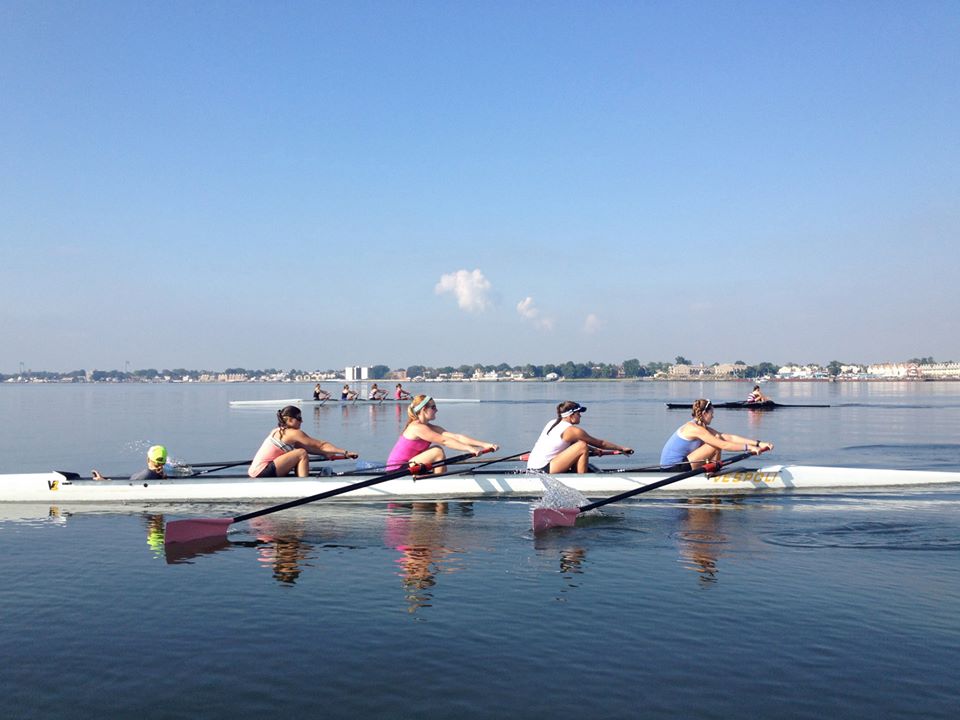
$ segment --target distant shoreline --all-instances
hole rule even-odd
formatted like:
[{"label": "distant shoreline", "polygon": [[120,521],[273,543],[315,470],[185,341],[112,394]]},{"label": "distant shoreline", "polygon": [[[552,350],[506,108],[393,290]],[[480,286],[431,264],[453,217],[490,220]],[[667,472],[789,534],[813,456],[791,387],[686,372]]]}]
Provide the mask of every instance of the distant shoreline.
[{"label": "distant shoreline", "polygon": [[[594,382],[599,383],[699,383],[703,382],[756,384],[837,383],[905,383],[960,382],[960,377],[932,378],[902,378],[886,377],[864,378],[777,378],[763,379],[696,376],[691,377],[653,378],[649,377],[613,378],[566,378],[555,380],[545,380],[541,378],[482,380],[471,379],[459,380],[424,380],[402,379],[397,382],[417,385],[436,384],[539,383],[545,384]],[[28,379],[24,380],[0,382],[0,387],[12,385],[141,385],[273,385],[317,384],[316,380],[264,380],[258,381],[244,380],[240,381],[222,380],[73,380],[58,380]],[[351,385],[365,385],[384,380],[350,380]],[[342,384],[344,379],[320,380],[319,384]]]}]

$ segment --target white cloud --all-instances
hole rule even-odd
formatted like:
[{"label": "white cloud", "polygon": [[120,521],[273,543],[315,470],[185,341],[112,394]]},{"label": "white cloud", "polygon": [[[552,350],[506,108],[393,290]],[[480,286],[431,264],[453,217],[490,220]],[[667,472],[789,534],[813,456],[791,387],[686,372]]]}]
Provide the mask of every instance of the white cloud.
[{"label": "white cloud", "polygon": [[594,334],[601,329],[604,323],[596,314],[591,313],[586,316],[583,326],[584,332],[588,334]]},{"label": "white cloud", "polygon": [[551,318],[543,317],[539,308],[535,307],[533,298],[529,296],[517,304],[517,312],[523,319],[531,323],[536,327],[546,330],[553,330],[554,323]]},{"label": "white cloud", "polygon": [[468,312],[483,312],[490,306],[491,302],[488,296],[492,286],[479,269],[471,271],[462,270],[442,275],[435,288],[435,294],[454,293],[460,308]]}]

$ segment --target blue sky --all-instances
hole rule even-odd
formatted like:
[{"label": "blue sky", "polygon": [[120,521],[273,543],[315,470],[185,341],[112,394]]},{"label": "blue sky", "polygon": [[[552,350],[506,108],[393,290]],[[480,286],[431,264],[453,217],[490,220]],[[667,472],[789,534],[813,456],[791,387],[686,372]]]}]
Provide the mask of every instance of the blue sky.
[{"label": "blue sky", "polygon": [[921,356],[960,360],[960,257],[960,4],[953,2],[527,2],[262,2],[12,2],[0,3],[0,244],[0,372],[110,368],[338,367],[349,363],[385,365],[650,360],[777,362],[889,361]]}]

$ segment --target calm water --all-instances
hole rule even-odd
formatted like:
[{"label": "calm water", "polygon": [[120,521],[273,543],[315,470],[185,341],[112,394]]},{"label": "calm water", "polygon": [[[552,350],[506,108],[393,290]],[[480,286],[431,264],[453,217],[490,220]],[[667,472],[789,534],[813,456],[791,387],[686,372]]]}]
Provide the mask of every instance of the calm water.
[{"label": "calm water", "polygon": [[[527,503],[500,501],[434,504],[320,503],[238,525],[224,545],[190,557],[167,557],[156,537],[164,519],[194,515],[232,515],[249,508],[237,505],[100,509],[0,506],[0,657],[0,716],[5,717],[406,717],[812,717],[955,718],[960,701],[956,667],[960,628],[960,488],[848,493],[781,493],[714,500],[664,495],[622,504],[575,527],[532,537]],[[229,399],[304,397],[311,386],[0,386],[0,472],[98,469],[118,475],[139,468],[146,446],[163,441],[176,459],[193,462],[249,458],[273,423],[272,410],[230,410]],[[719,410],[714,426],[777,443],[772,462],[955,470],[960,433],[960,383],[867,385],[779,384],[764,387],[781,402],[826,402],[836,407],[756,414]],[[663,441],[687,415],[663,408],[664,401],[706,396],[718,401],[745,396],[744,384],[568,383],[428,386],[438,397],[482,397],[479,404],[441,405],[439,423],[502,444],[505,453],[527,450],[559,400],[570,397],[590,406],[583,423],[590,432],[637,447],[636,465],[654,463]],[[385,457],[403,421],[394,407],[337,407],[306,411],[306,431],[359,450],[370,460]]]}]

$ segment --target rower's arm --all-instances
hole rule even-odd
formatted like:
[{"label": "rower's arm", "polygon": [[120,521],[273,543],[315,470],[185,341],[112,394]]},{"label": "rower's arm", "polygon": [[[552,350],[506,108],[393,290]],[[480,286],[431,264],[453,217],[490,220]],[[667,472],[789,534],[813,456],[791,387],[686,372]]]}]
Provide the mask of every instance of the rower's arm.
[{"label": "rower's arm", "polygon": [[573,442],[578,440],[582,440],[592,447],[604,450],[616,450],[628,455],[633,453],[632,448],[624,446],[605,440],[594,437],[581,428],[577,427],[570,427],[565,430],[562,437],[566,442]]}]

